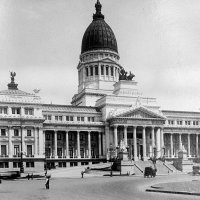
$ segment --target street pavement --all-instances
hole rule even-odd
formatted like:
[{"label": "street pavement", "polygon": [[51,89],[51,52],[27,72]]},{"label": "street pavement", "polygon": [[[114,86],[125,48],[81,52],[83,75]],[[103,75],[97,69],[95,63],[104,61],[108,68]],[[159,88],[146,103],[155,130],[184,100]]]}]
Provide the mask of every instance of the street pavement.
[{"label": "street pavement", "polygon": [[158,176],[155,178],[147,178],[131,176],[118,176],[108,177],[110,176],[102,177],[104,176],[92,177],[93,176],[81,178],[80,177],[66,178],[56,178],[52,177],[50,180],[50,189],[48,190],[45,189],[45,179],[37,179],[29,180],[25,179],[10,181],[3,181],[0,185],[0,199],[7,200],[31,200],[36,199],[45,200],[49,199],[50,200],[90,200],[130,200],[139,200],[143,199],[152,200],[162,199],[163,200],[182,199],[180,200],[190,199],[194,200],[200,198],[197,196],[174,194],[156,193],[150,192],[146,192],[146,189],[150,188],[152,185],[165,183],[168,182],[179,182],[197,180],[193,182],[199,182],[200,177],[194,177],[186,175],[170,175],[168,176]]}]

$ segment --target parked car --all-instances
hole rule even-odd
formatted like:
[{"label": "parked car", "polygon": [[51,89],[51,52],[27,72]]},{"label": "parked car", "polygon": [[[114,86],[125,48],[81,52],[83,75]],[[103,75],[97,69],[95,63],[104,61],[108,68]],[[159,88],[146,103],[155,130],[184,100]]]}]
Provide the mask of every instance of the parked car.
[{"label": "parked car", "polygon": [[200,166],[198,165],[194,166],[193,167],[193,175],[199,175],[200,173],[199,169],[200,171]]},{"label": "parked car", "polygon": [[152,167],[145,167],[144,174],[144,178],[149,177],[147,178],[151,177],[151,178],[156,176],[157,169],[153,169]]}]

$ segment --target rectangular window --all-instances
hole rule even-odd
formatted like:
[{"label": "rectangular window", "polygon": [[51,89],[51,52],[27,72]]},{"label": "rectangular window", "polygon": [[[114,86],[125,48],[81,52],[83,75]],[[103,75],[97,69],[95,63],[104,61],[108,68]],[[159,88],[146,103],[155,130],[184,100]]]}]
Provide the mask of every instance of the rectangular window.
[{"label": "rectangular window", "polygon": [[91,120],[93,123],[95,121],[94,117],[92,117]]},{"label": "rectangular window", "polygon": [[74,120],[73,116],[70,116],[70,121],[74,121]]},{"label": "rectangular window", "polygon": [[45,120],[47,120],[47,115],[44,115]]},{"label": "rectangular window", "polygon": [[48,120],[51,120],[51,115],[48,115]]},{"label": "rectangular window", "polygon": [[62,116],[59,116],[59,121],[62,121]]},{"label": "rectangular window", "polygon": [[109,75],[109,69],[110,68],[106,67],[106,75]]},{"label": "rectangular window", "polygon": [[98,75],[98,66],[95,66],[95,75]]},{"label": "rectangular window", "polygon": [[58,121],[58,116],[55,116],[55,120]]},{"label": "rectangular window", "polygon": [[104,75],[104,66],[102,64],[101,69],[101,75]]},{"label": "rectangular window", "polygon": [[86,68],[86,75],[88,78],[89,73],[88,68]]},{"label": "rectangular window", "polygon": [[84,117],[81,117],[81,121],[84,121]]},{"label": "rectangular window", "polygon": [[31,130],[29,130],[31,129],[27,130],[27,136],[31,136]]},{"label": "rectangular window", "polygon": [[66,116],[66,121],[69,121],[69,116]]},{"label": "rectangular window", "polygon": [[19,136],[19,129],[14,129],[14,136]]},{"label": "rectangular window", "polygon": [[77,117],[77,121],[80,121],[80,117]]},{"label": "rectangular window", "polygon": [[19,152],[19,145],[14,145],[14,155],[17,156],[18,156]]},{"label": "rectangular window", "polygon": [[12,114],[20,114],[20,108],[12,108]]},{"label": "rectangular window", "polygon": [[196,125],[196,123],[197,122],[193,121],[193,125]]},{"label": "rectangular window", "polygon": [[0,107],[0,114],[7,114],[7,109],[9,108],[5,107]]},{"label": "rectangular window", "polygon": [[6,136],[6,129],[1,129],[1,136]]},{"label": "rectangular window", "polygon": [[32,156],[32,145],[27,145],[27,156]]},{"label": "rectangular window", "polygon": [[188,121],[188,125],[190,125],[190,121]]},{"label": "rectangular window", "polygon": [[91,120],[91,118],[90,117],[87,118],[88,120],[89,123]]},{"label": "rectangular window", "polygon": [[26,162],[26,168],[31,168],[29,167],[34,168],[34,162]]},{"label": "rectangular window", "polygon": [[90,66],[90,75],[93,76],[93,68],[94,67]]},{"label": "rectangular window", "polygon": [[24,111],[25,111],[25,115],[33,115],[33,108],[25,108]]},{"label": "rectangular window", "polygon": [[57,139],[60,140],[61,140],[61,136],[60,132],[57,136]]},{"label": "rectangular window", "polygon": [[113,72],[113,67],[111,67],[111,75],[112,77],[114,73]]},{"label": "rectangular window", "polygon": [[6,156],[7,154],[6,149],[6,145],[1,145],[1,154],[2,156]]},{"label": "rectangular window", "polygon": [[13,168],[20,168],[20,162],[13,162]]},{"label": "rectangular window", "polygon": [[46,140],[50,140],[50,134],[46,134]]}]

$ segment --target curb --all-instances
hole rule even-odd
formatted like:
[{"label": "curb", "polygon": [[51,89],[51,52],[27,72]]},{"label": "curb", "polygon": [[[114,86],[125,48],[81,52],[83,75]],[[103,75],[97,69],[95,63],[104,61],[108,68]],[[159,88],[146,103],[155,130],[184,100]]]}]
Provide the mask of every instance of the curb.
[{"label": "curb", "polygon": [[163,190],[158,190],[150,189],[146,189],[146,192],[156,192],[165,193],[176,194],[191,195],[200,196],[200,193],[186,192],[171,191]]}]

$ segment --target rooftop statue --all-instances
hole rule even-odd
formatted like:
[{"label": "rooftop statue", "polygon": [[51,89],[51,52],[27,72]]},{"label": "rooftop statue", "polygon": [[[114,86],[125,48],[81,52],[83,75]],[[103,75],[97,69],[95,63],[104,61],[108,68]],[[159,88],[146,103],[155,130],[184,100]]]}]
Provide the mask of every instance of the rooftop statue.
[{"label": "rooftop statue", "polygon": [[122,67],[120,71],[119,78],[119,80],[132,80],[133,78],[134,77],[136,76],[130,71],[128,76],[128,72],[125,71],[123,67]]},{"label": "rooftop statue", "polygon": [[16,75],[16,73],[14,72],[10,72],[11,80],[12,83],[14,83],[14,78]]}]

